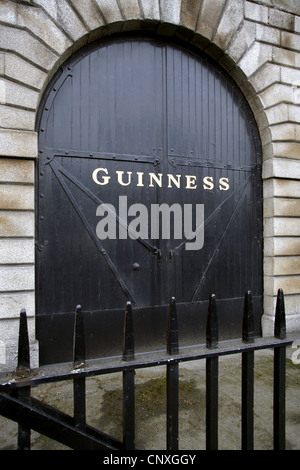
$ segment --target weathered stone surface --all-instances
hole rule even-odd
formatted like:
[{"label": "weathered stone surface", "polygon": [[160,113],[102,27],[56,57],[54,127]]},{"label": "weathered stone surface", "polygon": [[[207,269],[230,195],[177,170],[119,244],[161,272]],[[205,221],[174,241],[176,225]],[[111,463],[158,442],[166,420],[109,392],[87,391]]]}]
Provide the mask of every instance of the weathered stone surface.
[{"label": "weathered stone surface", "polygon": [[133,19],[138,19],[142,18],[138,0],[119,0],[119,2],[122,14],[124,18],[128,20]]},{"label": "weathered stone surface", "polygon": [[269,13],[269,9],[266,6],[247,1],[245,1],[244,6],[244,10],[245,18],[251,20],[255,22],[268,24]]},{"label": "weathered stone surface", "polygon": [[[8,322],[3,321],[5,320],[0,320],[0,341],[3,340],[8,348],[17,348],[18,344],[19,326],[19,318],[14,318]],[[35,332],[35,325],[34,318],[28,318],[28,326],[29,340],[33,340]]]},{"label": "weathered stone surface", "polygon": [[[298,316],[300,312],[300,295],[295,294],[290,296],[286,296],[285,300],[285,304],[286,316],[289,323],[290,321],[290,317],[292,317],[294,325],[293,326],[293,330],[291,329],[287,331],[292,331],[294,330],[299,331]],[[288,323],[288,327],[289,329],[289,325]]]},{"label": "weathered stone surface", "polygon": [[160,0],[161,17],[162,21],[173,23],[177,25],[180,23],[181,5],[181,0]]},{"label": "weathered stone surface", "polygon": [[25,85],[29,85],[34,88],[38,90],[42,89],[44,83],[47,79],[47,74],[39,68],[31,64],[25,60],[14,53],[8,52],[0,53],[0,71],[2,68],[2,74],[7,77],[15,80],[20,81]]},{"label": "weathered stone surface", "polygon": [[284,54],[280,47],[274,47],[273,50],[273,62],[276,63],[285,65],[295,67],[299,66],[299,55],[297,52],[288,50],[284,50]]},{"label": "weathered stone surface", "polygon": [[0,318],[3,319],[16,318],[18,319],[20,315],[20,309],[25,308],[28,317],[33,317],[35,313],[35,295],[34,291],[29,291],[27,292],[22,292],[20,293],[16,292],[0,293]]},{"label": "weathered stone surface", "polygon": [[30,110],[37,110],[38,106],[39,98],[39,93],[25,86],[16,83],[3,77],[0,81],[0,104],[7,104],[17,106],[21,106]]},{"label": "weathered stone surface", "polygon": [[1,21],[6,22],[4,23],[16,24],[17,22],[17,4],[15,3],[10,2],[6,1],[1,1],[0,7],[1,13]]},{"label": "weathered stone surface", "polygon": [[214,32],[217,25],[222,12],[222,10],[225,4],[225,0],[217,0],[213,2],[210,0],[203,0],[201,7],[200,15],[198,20],[197,31],[199,33],[208,39],[211,40]]},{"label": "weathered stone surface", "polygon": [[37,156],[37,134],[34,132],[25,132],[13,130],[8,130],[0,129],[0,155],[7,157],[13,157],[36,158]]},{"label": "weathered stone surface", "polygon": [[285,12],[275,9],[270,9],[269,12],[269,24],[277,28],[284,29],[291,31],[295,30],[294,29],[294,15],[289,14]]},{"label": "weathered stone surface", "polygon": [[34,214],[31,212],[4,211],[0,211],[0,237],[33,237],[35,232],[34,227],[35,227],[34,220]]},{"label": "weathered stone surface", "polygon": [[266,237],[271,236],[282,236],[284,237],[289,236],[300,237],[300,218],[276,217],[274,218],[270,218],[264,219],[264,233]]},{"label": "weathered stone surface", "polygon": [[260,43],[255,42],[247,51],[241,59],[238,65],[242,69],[246,76],[250,77],[261,67],[267,62],[271,62],[272,58],[272,45],[264,45]]},{"label": "weathered stone surface", "polygon": [[[16,369],[17,365],[17,354],[16,347],[18,336],[14,336],[12,341],[0,340],[0,359],[1,371],[10,373]],[[27,323],[29,323],[28,327],[30,339],[30,360],[31,368],[37,368],[39,364],[39,347],[38,343],[34,338],[34,319],[32,319]],[[5,334],[6,330],[7,322],[1,320],[0,328],[3,332],[4,338],[6,338]],[[18,323],[12,324],[11,320],[9,323],[11,330],[15,329],[17,335],[18,327]]]},{"label": "weathered stone surface", "polygon": [[219,46],[222,50],[226,50],[229,42],[238,28],[242,21],[244,17],[244,6],[242,0],[229,0],[224,9],[222,13],[222,16],[217,28],[216,32],[213,38],[213,42]]},{"label": "weathered stone surface", "polygon": [[[300,274],[300,257],[292,256],[294,257],[277,257],[273,259],[273,264],[272,268],[271,275],[291,275]],[[298,292],[300,293],[300,288]]]},{"label": "weathered stone surface", "polygon": [[[47,12],[49,16],[53,18],[56,23],[60,28],[64,34],[68,36],[72,40],[77,40],[86,34],[87,30],[85,26],[75,11],[66,0],[37,0],[35,3],[39,5]],[[28,9],[29,15],[32,9]]]},{"label": "weathered stone surface", "polygon": [[0,158],[0,182],[11,183],[34,184],[34,163],[33,161],[8,158]]},{"label": "weathered stone surface", "polygon": [[0,266],[0,292],[15,291],[19,291],[34,290],[34,266]]},{"label": "weathered stone surface", "polygon": [[268,120],[268,125],[273,125],[283,123],[288,121],[289,120],[290,108],[288,104],[286,103],[281,103],[277,105],[265,110],[265,113]]},{"label": "weathered stone surface", "polygon": [[23,109],[4,105],[0,105],[0,127],[8,129],[13,129],[33,131],[35,127],[35,112]]},{"label": "weathered stone surface", "polygon": [[298,51],[300,50],[300,36],[299,34],[295,34],[283,31],[282,30],[281,37],[281,46],[285,48],[293,50]]},{"label": "weathered stone surface", "polygon": [[71,0],[71,3],[89,29],[93,30],[94,29],[98,28],[104,24],[101,14],[92,0],[85,0],[84,2],[81,0]]},{"label": "weathered stone surface", "polygon": [[159,0],[154,0],[150,1],[146,0],[140,0],[145,19],[161,20],[160,19],[160,9]]},{"label": "weathered stone surface", "polygon": [[34,239],[0,239],[0,254],[1,264],[23,264],[34,263]]},{"label": "weathered stone surface", "polygon": [[281,70],[281,81],[284,83],[291,84],[291,85],[299,87],[300,85],[300,70],[296,70],[293,68],[283,67],[282,65]]},{"label": "weathered stone surface", "polygon": [[298,199],[276,198],[269,198],[264,201],[264,216],[267,217],[281,216],[292,217],[300,217],[300,204]]},{"label": "weathered stone surface", "polygon": [[122,15],[120,9],[116,0],[95,0],[99,7],[107,23],[119,21],[122,21]]},{"label": "weathered stone surface", "polygon": [[59,0],[57,3],[57,21],[61,27],[74,41],[78,40],[87,34],[87,30],[82,22],[75,12],[65,0]]},{"label": "weathered stone surface", "polygon": [[265,283],[266,289],[269,292],[277,293],[278,289],[282,289],[286,295],[292,295],[300,293],[300,276],[276,276],[270,277],[266,277]]},{"label": "weathered stone surface", "polygon": [[71,46],[72,42],[68,38],[64,32],[60,29],[46,13],[43,9],[27,7],[29,6],[20,5],[18,11],[18,24],[23,27],[27,28],[31,31],[52,49],[59,54],[63,54],[66,49]]},{"label": "weathered stone surface", "polygon": [[294,237],[265,237],[264,247],[265,251],[265,256],[295,256],[300,255],[300,238],[298,237],[292,238]]},{"label": "weathered stone surface", "polygon": [[299,15],[300,13],[300,8],[298,0],[253,0],[254,3],[262,4],[269,7],[274,8]]},{"label": "weathered stone surface", "polygon": [[300,160],[294,160],[283,158],[270,158],[263,163],[263,178],[267,179],[268,178],[276,178],[295,179],[300,178]]},{"label": "weathered stone surface", "polygon": [[226,53],[237,63],[240,59],[246,52],[253,43],[255,41],[256,27],[255,23],[249,22],[244,22],[241,28],[237,29],[236,33],[234,34]]},{"label": "weathered stone surface", "polygon": [[268,87],[274,83],[280,82],[281,70],[280,65],[274,64],[268,62],[260,68],[252,77],[250,80],[250,82],[254,87],[257,92],[261,91]]},{"label": "weathered stone surface", "polygon": [[300,6],[298,0],[269,0],[269,3],[271,3],[271,5],[283,10],[299,15],[300,15]]},{"label": "weathered stone surface", "polygon": [[[35,37],[25,30],[19,29],[4,25],[2,25],[0,29],[0,41],[2,49],[6,49],[14,52],[33,63],[36,64],[46,70],[51,70],[58,58],[57,54],[53,52],[43,44]],[[19,77],[21,82],[23,77]]]},{"label": "weathered stone surface", "polygon": [[278,30],[265,25],[260,24],[256,24],[256,38],[257,40],[265,43],[277,45],[279,46],[280,45],[281,37],[281,32]]},{"label": "weathered stone surface", "polygon": [[46,10],[48,14],[56,20],[57,20],[57,0],[35,0],[35,4],[39,5]]},{"label": "weathered stone surface", "polygon": [[294,141],[299,141],[300,131],[300,124],[286,122],[288,123],[277,124],[279,125],[270,126],[270,130],[271,138],[274,141],[287,141],[287,140],[291,141],[296,140]]},{"label": "weathered stone surface", "polygon": [[300,121],[300,106],[298,105],[289,104],[287,105],[288,115],[288,120],[292,122],[299,123]]},{"label": "weathered stone surface", "polygon": [[[298,142],[275,142],[273,145],[273,153],[274,157],[283,157],[291,159],[300,159],[300,143]],[[295,176],[297,179],[297,172]],[[299,173],[299,169],[298,167],[298,171]]]},{"label": "weathered stone surface", "polygon": [[197,25],[199,13],[202,2],[202,0],[182,0],[181,7],[181,16],[180,21],[182,25],[192,30],[195,30]]},{"label": "weathered stone surface", "polygon": [[271,107],[284,102],[287,101],[293,102],[293,97],[294,93],[292,87],[288,85],[278,83],[274,83],[266,89],[258,94],[265,108]]},{"label": "weathered stone surface", "polygon": [[[273,178],[266,181],[264,185],[264,197],[283,197],[300,198],[300,180],[285,180],[277,179]],[[298,175],[295,176],[298,177]]]},{"label": "weathered stone surface", "polygon": [[[262,332],[263,336],[268,337],[274,337],[274,316],[275,308],[271,309],[272,302],[273,298],[271,296],[269,302],[265,301],[264,308],[265,312],[270,311],[271,313],[270,315],[266,313],[262,316]],[[299,310],[296,315],[291,314],[286,317],[286,325],[287,331],[298,331],[298,320]],[[286,311],[289,305],[289,300],[297,296],[286,296],[285,299]],[[265,296],[265,299],[268,299],[268,296]],[[274,302],[276,302],[276,298],[274,298]]]},{"label": "weathered stone surface", "polygon": [[16,185],[0,184],[0,210],[34,210],[34,190],[33,186]]}]

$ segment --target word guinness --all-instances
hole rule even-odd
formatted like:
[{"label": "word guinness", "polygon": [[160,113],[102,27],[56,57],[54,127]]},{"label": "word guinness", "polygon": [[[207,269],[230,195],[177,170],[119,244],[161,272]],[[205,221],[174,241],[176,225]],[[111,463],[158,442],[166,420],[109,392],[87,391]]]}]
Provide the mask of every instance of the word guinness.
[{"label": "word guinness", "polygon": [[[149,173],[147,177],[143,172],[136,172],[134,176],[132,171],[116,171],[115,176],[117,183],[123,187],[129,186],[135,183],[137,187],[161,187],[165,186],[168,188],[183,188],[189,190],[196,190],[202,183],[202,188],[205,190],[213,190],[215,187],[221,191],[226,191],[230,189],[229,178],[225,177],[221,177],[216,183],[212,176],[205,176],[200,183],[197,181],[197,177],[193,175],[185,175],[177,174],[177,175],[158,173]],[[104,186],[110,183],[112,177],[106,168],[96,168],[92,174],[92,179],[97,185]]]}]

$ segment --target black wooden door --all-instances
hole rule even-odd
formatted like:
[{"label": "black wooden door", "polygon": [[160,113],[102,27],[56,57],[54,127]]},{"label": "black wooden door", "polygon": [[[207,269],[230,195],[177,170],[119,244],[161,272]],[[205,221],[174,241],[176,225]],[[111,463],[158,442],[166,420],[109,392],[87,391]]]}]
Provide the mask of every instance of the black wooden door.
[{"label": "black wooden door", "polygon": [[[131,300],[135,308],[136,346],[140,351],[164,347],[167,305],[170,297],[175,295],[178,307],[181,344],[202,342],[209,293],[215,292],[219,303],[221,339],[240,336],[243,299],[246,288],[253,290],[257,332],[262,311],[262,242],[260,146],[258,136],[250,110],[242,95],[227,76],[207,59],[176,45],[157,40],[144,38],[125,38],[101,43],[87,49],[65,65],[49,87],[41,108],[39,127],[37,254],[37,334],[40,344],[41,363],[71,360],[74,311],[76,305],[81,303],[84,315],[88,357],[121,353],[122,315],[127,300]],[[168,211],[159,219],[151,218],[152,207],[163,205]],[[195,237],[188,240],[185,231],[184,221],[190,221]],[[168,217],[170,232],[162,233],[163,216]],[[204,210],[202,232],[197,225],[203,215]],[[129,231],[135,227],[135,236]]]}]

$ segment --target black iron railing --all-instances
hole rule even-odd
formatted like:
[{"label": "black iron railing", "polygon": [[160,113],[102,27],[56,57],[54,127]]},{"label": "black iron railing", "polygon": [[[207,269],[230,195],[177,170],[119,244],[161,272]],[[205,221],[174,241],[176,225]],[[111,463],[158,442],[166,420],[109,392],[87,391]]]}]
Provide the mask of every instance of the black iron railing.
[{"label": "black iron railing", "polygon": [[[30,449],[30,429],[34,430],[74,449],[101,450],[110,450],[135,449],[135,370],[165,365],[167,382],[166,405],[166,441],[168,450],[178,450],[179,364],[187,361],[206,360],[206,449],[218,449],[218,410],[219,360],[220,356],[242,354],[241,433],[241,449],[254,449],[254,351],[274,348],[274,393],[273,397],[274,449],[285,449],[285,377],[286,347],[296,339],[286,335],[284,301],[283,292],[279,289],[277,299],[274,338],[254,338],[252,295],[249,290],[245,295],[242,340],[218,342],[218,321],[215,295],[210,295],[205,345],[180,348],[178,342],[177,316],[175,297],[170,300],[168,315],[167,351],[139,354],[135,354],[134,341],[134,330],[131,303],[127,303],[124,316],[123,349],[121,357],[86,360],[85,353],[83,313],[80,306],[76,307],[74,329],[74,348],[73,363],[45,366],[39,369],[31,369],[26,313],[23,309],[20,315],[20,324],[18,366],[14,374],[0,376],[0,414],[19,423],[18,449]],[[115,372],[123,372],[123,437],[122,442],[86,424],[86,378]],[[67,380],[73,381],[73,417],[43,403],[31,396],[31,389],[37,385]]]}]

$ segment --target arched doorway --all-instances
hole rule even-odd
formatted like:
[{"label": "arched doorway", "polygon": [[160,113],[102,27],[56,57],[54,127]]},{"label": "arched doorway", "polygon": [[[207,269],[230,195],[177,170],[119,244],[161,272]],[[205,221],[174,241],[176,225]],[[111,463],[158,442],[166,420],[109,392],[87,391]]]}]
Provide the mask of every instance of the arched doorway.
[{"label": "arched doorway", "polygon": [[40,343],[41,363],[71,361],[74,312],[75,306],[81,303],[84,313],[88,357],[121,354],[122,314],[127,300],[131,300],[135,309],[136,346],[141,350],[164,348],[167,305],[170,297],[175,295],[178,309],[180,342],[184,344],[202,342],[209,295],[214,291],[218,300],[221,338],[240,337],[244,294],[247,288],[253,291],[257,333],[262,313],[262,234],[261,155],[258,133],[250,109],[243,96],[228,76],[206,57],[176,44],[155,38],[137,37],[117,37],[91,46],[69,60],[53,80],[46,93],[42,104],[38,128],[39,134],[37,246],[37,337]]}]

